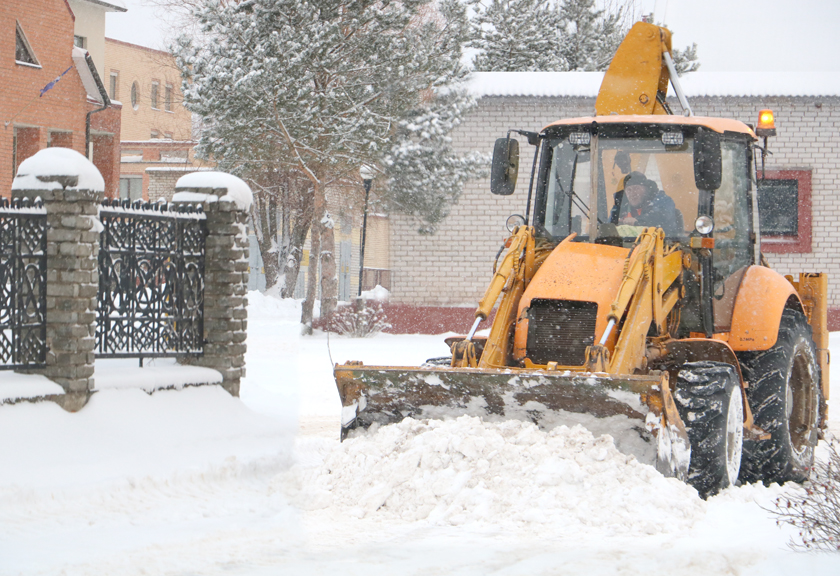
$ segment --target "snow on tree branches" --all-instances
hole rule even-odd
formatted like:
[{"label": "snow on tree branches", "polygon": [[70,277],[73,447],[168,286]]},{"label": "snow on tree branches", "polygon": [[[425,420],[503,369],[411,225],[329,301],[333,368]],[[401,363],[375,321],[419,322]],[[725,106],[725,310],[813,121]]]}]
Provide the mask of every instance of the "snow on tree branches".
[{"label": "snow on tree branches", "polygon": [[[602,3],[603,8],[597,8],[595,0],[467,0],[475,14],[471,22],[471,36],[470,45],[478,50],[474,63],[475,69],[481,71],[585,71],[606,70],[615,52],[635,18],[635,3],[631,0],[619,0]],[[681,50],[672,50],[679,74],[691,72],[698,68],[696,44]]]},{"label": "snow on tree branches", "polygon": [[[368,0],[247,0],[237,3],[203,0],[192,13],[203,31],[199,40],[180,37],[174,50],[184,77],[185,106],[205,120],[198,147],[201,154],[215,158],[223,168],[272,184],[276,174],[293,174],[309,183],[295,188],[313,196],[312,210],[298,210],[309,218],[313,239],[309,268],[310,277],[321,267],[322,317],[334,311],[337,294],[333,229],[322,224],[328,210],[348,203],[359,188],[358,168],[363,164],[376,167],[394,187],[381,193],[379,198],[394,210],[403,210],[434,226],[448,209],[438,203],[455,201],[465,179],[479,172],[481,159],[475,156],[459,157],[449,145],[448,134],[471,104],[467,97],[452,87],[465,80],[468,71],[461,61],[468,28],[465,8],[456,0],[406,0],[394,3]],[[302,320],[309,327],[317,284],[310,282]],[[426,129],[414,130],[426,121]],[[297,254],[294,246],[286,255]]]}]

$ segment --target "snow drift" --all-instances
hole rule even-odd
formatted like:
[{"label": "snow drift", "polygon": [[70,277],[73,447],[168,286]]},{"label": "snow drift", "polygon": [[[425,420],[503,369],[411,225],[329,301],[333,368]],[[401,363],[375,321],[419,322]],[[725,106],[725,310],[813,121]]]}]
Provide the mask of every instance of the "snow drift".
[{"label": "snow drift", "polygon": [[387,521],[425,521],[435,525],[490,524],[505,531],[534,532],[546,538],[596,533],[600,535],[658,534],[684,530],[704,516],[706,507],[691,487],[674,479],[663,478],[656,470],[617,450],[610,435],[595,437],[582,426],[559,426],[545,433],[532,423],[519,421],[485,422],[475,417],[463,416],[455,420],[406,420],[355,436],[328,452],[322,464],[310,467],[299,465],[274,479],[277,487],[289,492],[294,504],[308,510],[327,509],[349,516]]}]

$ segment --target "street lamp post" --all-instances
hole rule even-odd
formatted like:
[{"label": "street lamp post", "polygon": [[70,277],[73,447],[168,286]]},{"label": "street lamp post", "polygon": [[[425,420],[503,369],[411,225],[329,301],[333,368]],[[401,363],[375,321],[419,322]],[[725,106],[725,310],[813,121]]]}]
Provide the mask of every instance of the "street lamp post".
[{"label": "street lamp post", "polygon": [[366,228],[368,211],[369,193],[374,175],[374,171],[367,165],[362,165],[360,171],[365,191],[365,200],[363,216],[363,221],[361,231],[360,256],[360,265],[358,289],[358,294],[360,298],[363,285],[364,259],[366,235]]}]

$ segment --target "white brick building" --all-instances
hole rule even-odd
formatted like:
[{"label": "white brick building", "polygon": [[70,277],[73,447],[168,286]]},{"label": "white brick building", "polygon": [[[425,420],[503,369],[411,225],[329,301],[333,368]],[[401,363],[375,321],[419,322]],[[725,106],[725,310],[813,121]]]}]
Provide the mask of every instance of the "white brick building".
[{"label": "white brick building", "polygon": [[[754,125],[761,109],[769,108],[775,112],[778,136],[769,140],[768,176],[798,179],[798,229],[795,235],[764,240],[761,247],[773,267],[783,273],[824,271],[829,273],[830,299],[830,324],[840,329],[840,156],[840,76],[816,73],[711,73],[695,72],[682,81],[695,115],[732,118]],[[408,306],[448,308],[437,312],[447,329],[466,330],[476,303],[491,277],[493,258],[507,234],[504,225],[507,216],[524,211],[534,149],[520,137],[521,166],[516,194],[506,198],[491,195],[488,180],[470,182],[454,208],[435,236],[419,236],[416,223],[401,215],[392,215],[390,260],[392,303]],[[470,87],[478,99],[478,106],[454,135],[458,149],[491,152],[495,140],[512,128],[535,131],[558,119],[591,115],[603,73],[476,73]],[[675,98],[671,109],[681,110]],[[463,312],[451,308],[468,307]]]}]

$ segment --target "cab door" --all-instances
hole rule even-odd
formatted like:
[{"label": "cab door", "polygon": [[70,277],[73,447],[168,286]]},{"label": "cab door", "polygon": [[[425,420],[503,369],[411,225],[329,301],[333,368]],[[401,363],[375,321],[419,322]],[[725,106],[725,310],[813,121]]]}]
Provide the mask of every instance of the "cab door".
[{"label": "cab door", "polygon": [[712,261],[713,269],[713,290],[714,332],[728,332],[731,327],[732,312],[741,280],[748,266],[753,265],[751,197],[753,192],[749,175],[750,165],[750,155],[745,141],[732,141],[724,139],[721,144],[721,164],[722,170],[721,187],[714,193],[713,218],[715,224],[713,235],[715,242]]}]

